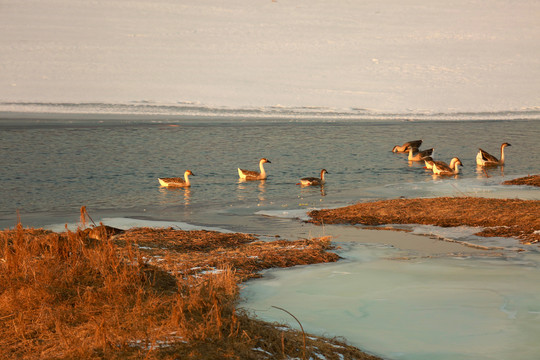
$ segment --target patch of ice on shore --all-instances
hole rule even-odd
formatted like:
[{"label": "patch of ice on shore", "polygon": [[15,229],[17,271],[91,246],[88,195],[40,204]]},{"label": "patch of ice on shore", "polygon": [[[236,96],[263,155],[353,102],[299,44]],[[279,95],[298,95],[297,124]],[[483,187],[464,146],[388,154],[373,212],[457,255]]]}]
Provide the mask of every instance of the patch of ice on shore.
[{"label": "patch of ice on shore", "polygon": [[305,221],[309,220],[311,218],[307,214],[309,211],[316,210],[315,208],[311,208],[307,209],[303,209],[283,210],[264,210],[258,211],[254,214],[263,216],[283,218],[294,219]]},{"label": "patch of ice on shore", "polygon": [[[167,228],[171,227],[175,229],[188,231],[193,230],[200,230],[217,231],[225,233],[232,233],[232,231],[226,229],[215,227],[203,226],[195,225],[183,222],[175,221],[149,220],[130,218],[104,218],[95,223],[102,223],[105,225],[125,230],[139,227],[162,228]],[[60,232],[65,231],[66,227],[73,232],[77,227],[81,227],[81,223],[69,223],[67,224],[53,224],[44,226],[45,229]]]},{"label": "patch of ice on shore", "polygon": [[412,232],[413,234],[426,235],[431,235],[439,237],[446,240],[454,241],[474,246],[479,246],[489,248],[497,248],[509,250],[530,249],[521,245],[517,239],[509,237],[486,237],[474,235],[477,233],[483,231],[482,227],[461,226],[453,227],[442,227],[431,225],[415,225]]}]

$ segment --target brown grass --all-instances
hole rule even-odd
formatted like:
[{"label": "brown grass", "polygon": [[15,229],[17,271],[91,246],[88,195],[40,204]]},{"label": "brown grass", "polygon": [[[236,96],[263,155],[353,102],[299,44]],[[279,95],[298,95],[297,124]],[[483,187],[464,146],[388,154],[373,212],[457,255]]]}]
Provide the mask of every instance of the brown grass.
[{"label": "brown grass", "polygon": [[[188,232],[176,230],[134,229],[119,235],[113,240],[92,240],[85,231],[56,233],[38,229],[25,229],[19,224],[16,229],[0,231],[0,358],[43,359],[117,359],[121,358],[178,359],[254,359],[303,357],[303,339],[301,333],[262,322],[237,309],[239,282],[258,275],[257,271],[266,268],[337,260],[337,255],[327,251],[332,248],[328,239],[268,242],[259,242],[251,235],[229,234],[201,231]],[[337,359],[342,355],[347,359],[376,359],[338,341],[309,337],[306,356],[316,357],[315,352],[323,354],[328,359]],[[212,273],[203,273],[203,270],[217,270]]]},{"label": "brown grass", "polygon": [[363,203],[336,209],[313,211],[309,213],[314,223],[339,224],[339,223],[373,225],[394,224],[424,224],[448,227],[467,225],[487,228],[476,235],[488,236],[517,237],[524,243],[534,243],[540,241],[540,234],[536,231],[540,230],[540,200],[495,199],[468,197],[440,197],[442,198],[418,199],[398,199],[378,201]]},{"label": "brown grass", "polygon": [[540,175],[530,175],[528,176],[511,180],[504,181],[502,184],[507,185],[526,185],[540,187]]}]

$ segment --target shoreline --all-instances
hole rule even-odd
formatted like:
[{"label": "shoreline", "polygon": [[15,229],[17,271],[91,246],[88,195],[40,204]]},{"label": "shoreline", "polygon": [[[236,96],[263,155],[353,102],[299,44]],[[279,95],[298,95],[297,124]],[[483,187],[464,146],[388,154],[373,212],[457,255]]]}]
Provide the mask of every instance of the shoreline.
[{"label": "shoreline", "polygon": [[311,218],[309,222],[317,224],[359,224],[371,226],[394,224],[416,224],[433,225],[441,227],[456,227],[464,225],[480,228],[474,235],[489,237],[513,237],[519,239],[522,244],[528,245],[540,242],[540,200],[527,200],[466,197],[443,197],[441,198],[402,199],[382,200],[357,204],[335,209],[314,210],[308,213]]}]

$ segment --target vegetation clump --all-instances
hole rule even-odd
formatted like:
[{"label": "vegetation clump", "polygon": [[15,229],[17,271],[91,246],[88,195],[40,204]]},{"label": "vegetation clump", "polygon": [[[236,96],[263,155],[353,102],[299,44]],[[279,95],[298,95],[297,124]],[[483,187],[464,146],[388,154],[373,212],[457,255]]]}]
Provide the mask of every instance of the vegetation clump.
[{"label": "vegetation clump", "polygon": [[15,229],[0,231],[0,358],[43,359],[122,359],[126,358],[171,359],[218,359],[316,358],[320,355],[328,359],[376,359],[341,341],[310,336],[304,347],[302,333],[289,328],[259,321],[237,307],[239,292],[239,282],[257,276],[257,272],[264,268],[338,260],[328,239],[267,242],[260,242],[252,235],[166,229],[132,229],[101,240],[92,239],[87,231],[57,233],[40,229],[25,229],[19,224]]},{"label": "vegetation clump", "polygon": [[529,175],[529,176],[518,178],[511,180],[504,181],[502,184],[507,185],[526,185],[540,187],[540,175]]},{"label": "vegetation clump", "polygon": [[451,227],[464,225],[485,228],[476,234],[482,236],[516,237],[526,244],[540,242],[540,200],[499,199],[470,197],[438,197],[440,198],[396,199],[368,202],[335,209],[314,210],[310,212],[311,222],[319,224],[359,224],[375,226],[386,224],[421,224]]}]

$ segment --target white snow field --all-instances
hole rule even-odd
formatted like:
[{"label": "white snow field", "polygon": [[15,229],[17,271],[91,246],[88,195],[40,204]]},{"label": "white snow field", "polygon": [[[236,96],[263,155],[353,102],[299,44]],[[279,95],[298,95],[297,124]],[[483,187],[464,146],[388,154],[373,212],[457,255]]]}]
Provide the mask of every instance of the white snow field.
[{"label": "white snow field", "polygon": [[335,1],[309,0],[190,1],[174,0],[139,1],[129,0],[0,0],[0,111],[10,102],[90,102],[121,103],[145,101],[163,103],[191,103],[238,108],[275,106],[296,107],[363,108],[378,111],[423,112],[495,111],[537,109],[540,105],[540,2],[536,0],[445,1],[419,0],[407,1],[391,0]]}]

